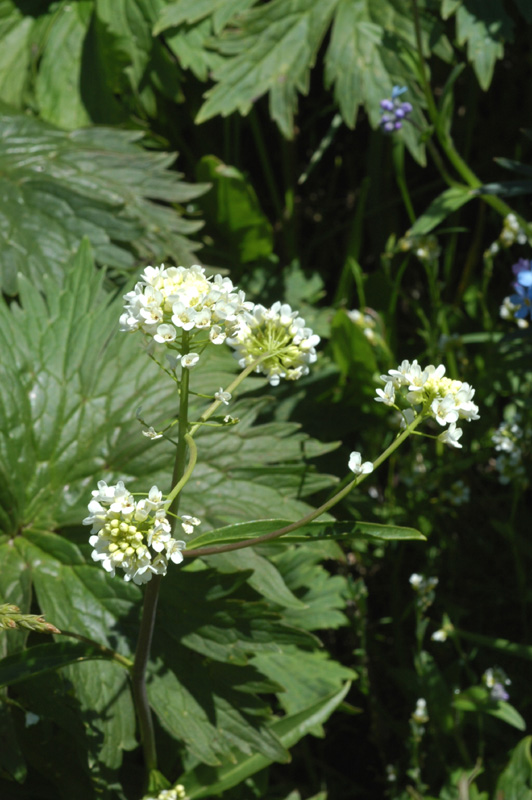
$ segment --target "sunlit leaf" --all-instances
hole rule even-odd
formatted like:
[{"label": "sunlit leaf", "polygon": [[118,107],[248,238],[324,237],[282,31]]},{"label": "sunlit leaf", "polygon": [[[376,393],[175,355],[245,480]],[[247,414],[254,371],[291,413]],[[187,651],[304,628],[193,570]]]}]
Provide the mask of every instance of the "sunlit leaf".
[{"label": "sunlit leaf", "polygon": [[181,183],[178,173],[168,170],[175,157],[166,154],[146,152],[138,142],[140,135],[135,132],[93,128],[65,133],[35,119],[0,108],[0,240],[3,254],[1,272],[4,290],[9,294],[17,293],[17,273],[25,275],[38,286],[42,286],[42,274],[49,271],[59,277],[85,235],[91,240],[97,262],[106,266],[131,270],[140,259],[163,261],[166,256],[186,266],[194,262],[193,251],[197,246],[187,238],[198,229],[199,223],[185,220],[179,211],[169,205],[186,202],[202,193],[206,187]]}]

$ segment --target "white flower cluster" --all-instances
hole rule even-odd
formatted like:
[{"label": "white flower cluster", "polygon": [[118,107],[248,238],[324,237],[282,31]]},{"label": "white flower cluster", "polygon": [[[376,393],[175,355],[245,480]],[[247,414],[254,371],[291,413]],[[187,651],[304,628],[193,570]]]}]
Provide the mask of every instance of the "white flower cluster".
[{"label": "white flower cluster", "polygon": [[[83,520],[83,524],[92,525],[89,541],[94,548],[92,555],[93,560],[101,563],[104,569],[114,577],[117,567],[125,572],[124,579],[140,585],[149,581],[154,574],[166,575],[169,560],[176,564],[181,563],[183,559],[182,550],[186,547],[185,542],[172,538],[170,524],[166,516],[165,502],[159,489],[154,485],[146,498],[136,501],[120,480],[115,486],[108,486],[105,481],[99,481],[97,490],[92,491],[93,498],[88,505],[90,515]],[[190,533],[199,520],[184,515],[181,519],[184,531]]]},{"label": "white flower cluster", "polygon": [[406,415],[409,422],[420,413],[426,416],[430,416],[441,426],[450,426],[437,438],[454,447],[460,448],[459,440],[463,431],[455,426],[459,418],[469,421],[479,419],[478,407],[473,401],[475,390],[467,383],[445,377],[445,369],[444,365],[421,367],[416,360],[412,362],[404,360],[398,368],[389,370],[388,375],[382,375],[381,379],[385,384],[384,389],[377,389],[376,401],[396,408],[396,392],[400,392],[411,406],[410,414]]},{"label": "white flower cluster", "polygon": [[413,573],[409,579],[412,589],[417,593],[416,604],[422,611],[426,611],[435,600],[435,590],[439,582],[437,577],[426,577],[417,573]]},{"label": "white flower cluster", "polygon": [[420,725],[427,723],[429,721],[429,717],[427,709],[427,704],[424,698],[417,699],[415,711],[413,712],[411,717],[413,721]]},{"label": "white flower cluster", "polygon": [[509,421],[503,421],[492,435],[492,441],[499,454],[495,462],[495,466],[499,474],[499,480],[501,484],[507,484],[513,481],[522,482],[526,476],[526,471],[523,464],[523,444],[527,444],[530,437],[529,430],[525,431],[519,423],[523,421],[518,413]]},{"label": "white flower cluster", "polygon": [[421,262],[427,262],[431,263],[437,261],[441,253],[441,248],[437,239],[432,233],[424,236],[414,235],[409,231],[405,235],[398,243],[398,249],[401,251],[412,251]]},{"label": "white flower cluster", "polygon": [[504,247],[509,247],[516,242],[521,245],[527,243],[527,237],[524,231],[521,227],[515,215],[511,213],[504,218],[502,231],[499,238]]},{"label": "white flower cluster", "polygon": [[185,787],[181,784],[177,784],[174,788],[170,789],[161,790],[156,797],[152,795],[145,796],[143,800],[186,800],[186,792]]},{"label": "white flower cluster", "polygon": [[321,339],[311,329],[305,326],[305,321],[287,304],[276,302],[268,309],[258,304],[254,306],[253,311],[245,311],[240,315],[236,329],[226,343],[236,350],[235,355],[241,368],[245,368],[264,355],[263,359],[257,366],[255,371],[266,375],[273,386],[278,385],[281,378],[295,380],[309,373],[309,364],[315,362],[317,357],[315,348]]},{"label": "white flower cluster", "polygon": [[439,580],[435,577],[431,578],[427,578],[419,573],[414,573],[410,576],[409,581],[413,589],[417,592],[424,593],[429,592],[434,590],[438,584]]},{"label": "white flower cluster", "polygon": [[515,322],[518,327],[522,329],[527,329],[529,326],[529,322],[527,319],[516,316],[516,313],[522,306],[513,303],[510,296],[506,296],[503,300],[499,309],[499,314],[501,318],[507,321]]},{"label": "white flower cluster", "polygon": [[370,344],[375,345],[378,343],[379,337],[377,330],[377,324],[375,319],[368,313],[363,313],[357,309],[347,311],[347,315],[352,322],[359,327]]},{"label": "white flower cluster", "polygon": [[[216,275],[212,278],[205,275],[205,270],[197,264],[187,268],[181,266],[165,268],[163,264],[159,267],[147,266],[134,289],[125,295],[125,312],[120,318],[121,331],[141,330],[159,343],[170,345],[175,342],[182,331],[207,332],[212,343],[222,344],[242,312],[253,307],[252,303],[246,302],[244,293],[236,289],[229,278]],[[181,366],[194,366],[187,362]]]}]

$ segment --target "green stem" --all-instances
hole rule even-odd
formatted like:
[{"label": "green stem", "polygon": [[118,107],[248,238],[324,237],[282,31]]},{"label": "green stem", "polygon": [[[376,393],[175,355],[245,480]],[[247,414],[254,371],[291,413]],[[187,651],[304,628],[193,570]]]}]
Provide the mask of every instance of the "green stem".
[{"label": "green stem", "polygon": [[[171,503],[169,507],[169,513],[173,515],[177,515],[180,501],[180,495],[179,490],[175,493],[175,488],[181,481],[185,473],[187,451],[188,417],[189,383],[190,373],[188,368],[183,368],[181,377],[178,431],[178,440],[172,480]],[[189,336],[187,332],[184,332],[182,345],[183,355],[188,351],[188,342]],[[173,529],[178,521],[174,516]]]},{"label": "green stem", "polygon": [[[366,478],[366,473],[357,476],[331,498],[319,507],[310,512],[299,520],[269,533],[240,542],[217,546],[211,546],[183,552],[184,557],[192,557],[212,555],[219,553],[232,551],[249,547],[269,541],[291,532],[311,522],[335,505]],[[373,463],[374,470],[389,457],[415,429],[425,417],[421,412]]]},{"label": "green stem", "polygon": [[395,139],[393,146],[393,158],[395,169],[395,173],[396,181],[402,197],[404,205],[408,215],[411,226],[416,222],[416,216],[410,196],[406,179],[404,164],[404,144],[401,140]]},{"label": "green stem", "polygon": [[190,453],[188,464],[182,476],[175,485],[171,492],[168,494],[166,502],[170,509],[174,500],[180,493],[185,484],[187,483],[195,467],[197,460],[197,447],[191,435],[187,433],[184,437],[189,449]]},{"label": "green stem", "polygon": [[131,673],[132,691],[136,709],[146,768],[149,771],[157,768],[157,757],[153,721],[148,699],[146,685],[146,670],[152,641],[161,577],[155,574],[146,586],[142,616],[133,667]]},{"label": "green stem", "polygon": [[74,632],[64,630],[60,630],[60,635],[71,637],[99,649],[103,656],[112,660],[129,670],[133,667],[133,662],[129,659],[121,655],[115,651],[89,638]]},{"label": "green stem", "polygon": [[[433,125],[439,142],[448,159],[458,173],[471,188],[476,189],[482,186],[482,182],[470,168],[457,151],[451,136],[446,131],[440,116],[427,75],[427,68],[422,48],[421,29],[417,0],[412,0],[414,24],[420,71],[419,73],[422,86],[427,103],[429,116]],[[532,236],[532,226],[518,214],[507,204],[499,198],[492,195],[481,195],[483,200],[505,218],[508,214],[513,213],[528,236]],[[455,181],[449,182],[448,178],[445,178],[450,186],[457,185]],[[431,155],[435,154],[431,148]]]},{"label": "green stem", "polygon": [[[271,355],[268,353],[255,361],[244,369],[232,382],[226,389],[227,392],[232,393],[243,381],[247,377],[253,372],[263,359]],[[202,424],[206,422],[222,404],[223,400],[215,400],[207,409],[196,422],[191,425],[189,433],[191,437],[195,434]]]},{"label": "green stem", "polygon": [[[138,721],[146,768],[148,773],[157,768],[157,756],[153,720],[147,694],[146,681],[146,673],[155,624],[157,606],[162,576],[154,575],[146,586],[142,616],[133,666],[131,672],[132,690]],[[169,512],[177,515],[180,498],[179,490],[175,492],[175,487],[179,485],[185,473],[187,446],[189,370],[184,367],[181,375],[178,432],[178,439],[172,481],[173,493]],[[181,352],[182,356],[188,353],[190,337],[188,332],[182,332]],[[173,528],[178,521],[174,517]],[[195,457],[191,456],[191,462]]]}]

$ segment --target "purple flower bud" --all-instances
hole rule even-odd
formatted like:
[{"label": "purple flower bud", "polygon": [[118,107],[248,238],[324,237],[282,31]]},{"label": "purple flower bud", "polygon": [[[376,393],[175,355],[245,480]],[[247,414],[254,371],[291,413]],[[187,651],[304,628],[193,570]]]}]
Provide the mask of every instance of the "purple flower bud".
[{"label": "purple flower bud", "polygon": [[402,122],[398,121],[396,121],[394,125],[395,130],[398,130],[402,128]]},{"label": "purple flower bud", "polygon": [[493,700],[501,700],[506,701],[509,699],[509,695],[506,691],[502,683],[495,683],[490,692],[490,695]]},{"label": "purple flower bud", "polygon": [[413,106],[408,102],[403,102],[400,107],[404,113],[404,114],[408,114],[412,112],[413,108]]},{"label": "purple flower bud", "polygon": [[402,107],[400,105],[395,111],[395,117],[398,119],[402,119],[405,117],[405,113]]},{"label": "purple flower bud", "polygon": [[394,109],[394,105],[391,99],[384,99],[380,101],[380,107],[386,111],[393,111]]},{"label": "purple flower bud", "polygon": [[513,273],[517,276],[520,272],[524,271],[528,271],[532,269],[532,263],[529,259],[520,258],[512,267]]}]

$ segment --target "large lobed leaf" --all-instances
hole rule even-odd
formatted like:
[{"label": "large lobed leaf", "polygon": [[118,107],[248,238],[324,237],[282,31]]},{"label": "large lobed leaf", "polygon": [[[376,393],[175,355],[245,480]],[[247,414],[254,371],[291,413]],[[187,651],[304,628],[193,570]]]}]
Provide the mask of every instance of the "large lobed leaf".
[{"label": "large lobed leaf", "polygon": [[194,262],[193,251],[199,246],[188,238],[201,224],[184,219],[175,204],[184,203],[204,192],[206,186],[185,184],[178,173],[169,169],[174,160],[174,155],[146,152],[139,143],[140,133],[98,128],[62,132],[42,122],[0,107],[0,241],[2,249],[0,280],[6,293],[17,294],[17,273],[21,273],[41,287],[44,272],[49,271],[59,277],[84,236],[89,237],[98,263],[122,270],[130,270],[140,261],[163,260],[168,257],[187,266]]}]

